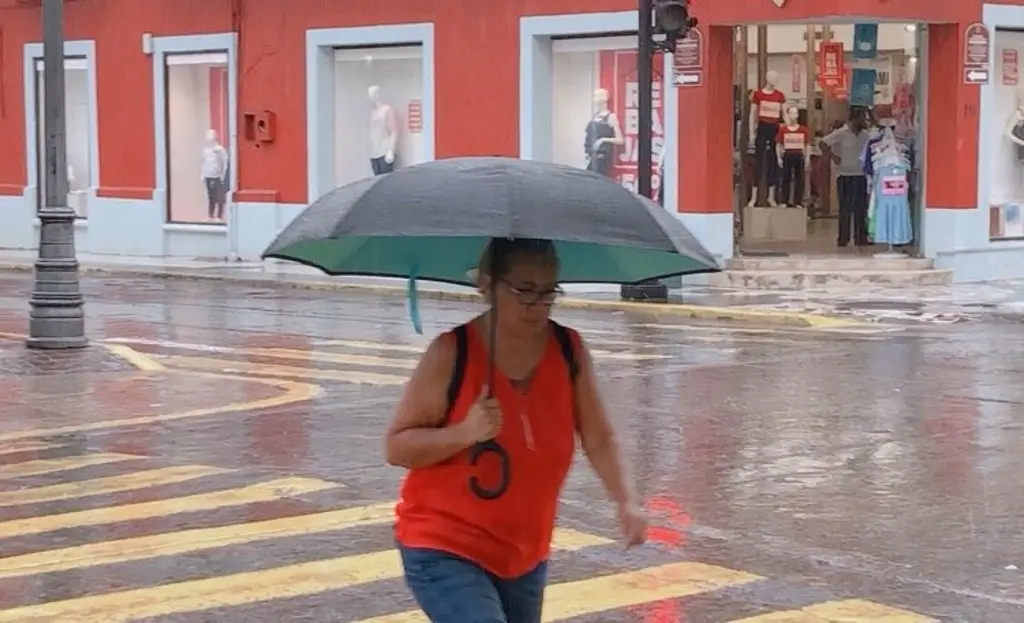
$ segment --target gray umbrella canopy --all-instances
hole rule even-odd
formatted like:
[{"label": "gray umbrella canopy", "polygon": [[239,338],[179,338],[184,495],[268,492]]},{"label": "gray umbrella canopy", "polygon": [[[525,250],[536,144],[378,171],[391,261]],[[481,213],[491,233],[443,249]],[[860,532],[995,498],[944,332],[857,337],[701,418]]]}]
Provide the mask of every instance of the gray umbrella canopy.
[{"label": "gray umbrella canopy", "polygon": [[408,277],[468,284],[467,271],[475,267],[490,238],[540,238],[554,241],[561,261],[560,281],[630,283],[671,275],[717,271],[717,262],[682,225],[659,205],[632,192],[604,176],[571,167],[543,162],[491,157],[438,160],[344,186],[322,197],[296,218],[269,247],[263,257],[287,259],[315,266],[327,273]]}]

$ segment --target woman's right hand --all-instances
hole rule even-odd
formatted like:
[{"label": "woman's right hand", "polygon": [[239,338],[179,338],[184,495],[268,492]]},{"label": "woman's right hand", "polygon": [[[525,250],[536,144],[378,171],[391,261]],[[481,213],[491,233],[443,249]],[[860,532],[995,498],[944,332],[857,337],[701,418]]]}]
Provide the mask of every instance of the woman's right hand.
[{"label": "woman's right hand", "polygon": [[466,417],[458,425],[464,434],[468,445],[485,442],[494,439],[500,433],[502,425],[502,418],[499,403],[494,397],[488,397],[488,387],[484,385],[478,398],[469,411]]}]

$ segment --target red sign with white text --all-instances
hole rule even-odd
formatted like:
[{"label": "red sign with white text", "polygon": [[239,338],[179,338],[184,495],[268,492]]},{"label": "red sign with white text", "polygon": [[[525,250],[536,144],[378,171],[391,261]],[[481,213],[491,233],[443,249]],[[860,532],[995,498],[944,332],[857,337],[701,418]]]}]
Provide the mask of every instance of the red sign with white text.
[{"label": "red sign with white text", "polygon": [[413,99],[409,101],[407,109],[407,124],[409,133],[414,134],[422,132],[422,104],[420,99]]},{"label": "red sign with white text", "polygon": [[841,86],[846,73],[845,68],[844,51],[842,42],[831,41],[822,43],[820,47],[819,74],[820,85],[824,88],[830,90],[835,89]]},{"label": "red sign with white text", "polygon": [[[600,52],[600,87],[609,92],[610,106],[617,117],[625,143],[617,149],[612,169],[612,175],[620,184],[636,192],[637,185],[639,121],[638,117],[639,103],[639,84],[637,80],[637,52],[628,50],[615,50]],[[664,148],[663,104],[664,100],[662,76],[663,59],[660,53],[653,58],[653,77],[652,84],[653,100],[652,133],[653,158],[652,193],[656,198],[661,182],[657,164]]]},{"label": "red sign with white text", "polygon": [[1002,77],[1002,85],[1015,86],[1019,84],[1019,58],[1017,49],[1003,49],[1001,53]]}]

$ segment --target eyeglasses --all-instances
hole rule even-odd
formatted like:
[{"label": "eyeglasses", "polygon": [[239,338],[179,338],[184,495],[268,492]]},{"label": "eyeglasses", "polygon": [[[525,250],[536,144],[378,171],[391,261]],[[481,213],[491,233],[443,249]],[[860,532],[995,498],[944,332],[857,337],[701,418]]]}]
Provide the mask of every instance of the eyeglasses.
[{"label": "eyeglasses", "polygon": [[558,298],[564,294],[564,290],[558,285],[553,288],[541,290],[533,288],[520,288],[513,285],[507,281],[502,282],[508,290],[516,296],[520,304],[527,306],[531,306],[539,304],[549,306],[553,305]]}]

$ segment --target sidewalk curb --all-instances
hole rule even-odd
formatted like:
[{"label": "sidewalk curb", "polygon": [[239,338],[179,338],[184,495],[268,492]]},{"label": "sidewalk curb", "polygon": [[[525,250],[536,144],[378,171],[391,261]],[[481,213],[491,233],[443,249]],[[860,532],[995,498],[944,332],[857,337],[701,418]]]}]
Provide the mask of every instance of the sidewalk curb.
[{"label": "sidewalk curb", "polygon": [[[863,322],[797,312],[756,310],[726,307],[713,307],[672,303],[659,304],[624,301],[567,298],[559,301],[558,307],[582,310],[601,310],[653,314],[667,314],[695,319],[802,328],[825,329],[866,326]],[[288,279],[275,276],[236,275],[207,272],[195,269],[159,268],[153,267],[81,265],[79,270],[82,275],[132,276],[174,280],[227,282],[257,288],[287,288],[304,290],[371,293],[388,296],[406,296],[405,287],[374,284],[356,284],[314,279]],[[480,302],[480,295],[472,291],[456,292],[420,289],[420,297],[430,300]],[[0,273],[32,273],[35,264],[27,262],[0,261]]]}]

